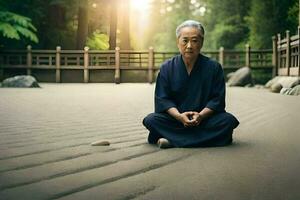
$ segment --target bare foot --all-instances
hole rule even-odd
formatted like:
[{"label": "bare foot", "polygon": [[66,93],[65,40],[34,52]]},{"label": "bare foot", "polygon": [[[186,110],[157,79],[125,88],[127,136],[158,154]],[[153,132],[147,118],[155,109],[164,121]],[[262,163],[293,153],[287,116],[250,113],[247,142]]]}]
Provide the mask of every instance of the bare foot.
[{"label": "bare foot", "polygon": [[90,144],[93,146],[109,146],[110,144],[110,142],[106,140],[101,140],[93,142]]},{"label": "bare foot", "polygon": [[172,146],[170,142],[166,139],[164,138],[160,138],[157,142],[158,147],[162,149],[169,148],[173,147]]}]

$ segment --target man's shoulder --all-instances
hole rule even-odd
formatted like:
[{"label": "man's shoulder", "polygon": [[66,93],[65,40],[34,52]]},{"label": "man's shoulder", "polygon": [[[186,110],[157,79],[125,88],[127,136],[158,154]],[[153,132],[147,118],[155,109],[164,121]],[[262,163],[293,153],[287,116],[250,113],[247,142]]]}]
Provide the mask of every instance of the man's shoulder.
[{"label": "man's shoulder", "polygon": [[218,68],[222,68],[221,64],[216,60],[208,57],[202,54],[200,54],[200,59],[204,62],[206,63],[204,64],[210,67]]},{"label": "man's shoulder", "polygon": [[160,70],[163,71],[167,71],[171,70],[175,67],[178,66],[179,63],[181,58],[181,57],[180,53],[179,55],[173,56],[173,57],[166,60],[162,63],[161,68]]},{"label": "man's shoulder", "polygon": [[201,59],[205,62],[210,65],[220,66],[221,64],[216,60],[212,58],[210,58],[202,54],[200,54]]}]

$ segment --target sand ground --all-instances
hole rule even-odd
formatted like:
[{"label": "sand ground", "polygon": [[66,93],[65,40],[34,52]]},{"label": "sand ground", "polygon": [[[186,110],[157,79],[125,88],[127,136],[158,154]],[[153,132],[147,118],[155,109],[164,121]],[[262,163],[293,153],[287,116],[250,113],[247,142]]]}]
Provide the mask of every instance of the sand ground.
[{"label": "sand ground", "polygon": [[[252,200],[300,199],[300,97],[273,94],[267,91],[249,88],[227,88],[227,111],[232,113],[239,119],[241,124],[235,131],[233,145],[227,147],[182,149],[178,148],[163,150],[146,143],[147,131],[141,124],[142,118],[153,110],[153,95],[154,85],[146,84],[42,84],[42,89],[18,89],[0,88],[0,199],[117,199],[208,199]],[[89,143],[100,139],[109,139],[111,146],[92,147]]]}]

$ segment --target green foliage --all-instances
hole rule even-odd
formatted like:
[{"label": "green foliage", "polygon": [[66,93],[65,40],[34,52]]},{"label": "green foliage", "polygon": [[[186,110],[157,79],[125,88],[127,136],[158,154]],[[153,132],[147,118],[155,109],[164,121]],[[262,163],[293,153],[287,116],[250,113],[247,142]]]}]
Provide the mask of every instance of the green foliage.
[{"label": "green foliage", "polygon": [[[275,31],[275,24],[276,24],[273,18],[274,16],[273,12],[272,12],[274,8],[271,1],[269,0],[266,1],[252,0],[250,16],[246,19],[250,27],[250,36],[249,38],[251,46],[254,46],[259,49],[262,48],[270,48],[272,44],[271,43],[271,34],[277,34],[275,33],[271,33]],[[269,9],[268,12],[267,11],[266,13],[267,9]]]},{"label": "green foliage", "polygon": [[47,33],[43,38],[45,44],[44,44],[47,48],[48,49],[54,49],[57,47],[55,46],[60,46],[64,49],[74,49],[75,39],[76,41],[76,31],[69,31],[73,29],[68,27],[69,28],[61,29],[56,27],[48,30],[47,29]]},{"label": "green foliage", "polygon": [[31,19],[17,14],[12,12],[4,11],[0,11],[0,32],[2,36],[8,38],[13,39],[20,40],[22,36],[36,43],[38,43],[38,39],[35,33],[38,30],[31,24]]},{"label": "green foliage", "polygon": [[[271,36],[278,33],[285,34],[285,30],[290,30],[292,35],[296,33],[298,22],[299,0],[251,0],[249,1],[239,0],[152,0],[149,15],[150,19],[150,23],[145,26],[143,31],[136,31],[135,25],[136,23],[135,19],[130,22],[133,30],[131,33],[131,43],[138,49],[146,49],[150,46],[154,46],[155,50],[170,51],[177,51],[175,31],[176,27],[182,22],[187,19],[192,19],[200,21],[204,26],[206,30],[206,34],[204,44],[204,50],[217,49],[222,46],[226,49],[243,49],[246,43],[250,43],[251,47],[256,49],[261,48],[271,48],[272,45]],[[5,48],[24,48],[28,43],[28,41],[39,42],[33,45],[33,48],[52,49],[56,46],[62,46],[63,49],[75,49],[78,24],[78,7],[82,4],[88,4],[89,21],[88,21],[89,37],[86,44],[93,49],[108,49],[108,44],[106,36],[99,33],[107,33],[109,29],[110,1],[98,0],[89,1],[75,0],[26,0],[0,1],[0,37],[0,43],[5,45]],[[97,9],[92,7],[92,3],[97,3]],[[205,13],[201,12],[201,8],[206,8]],[[141,36],[143,36],[143,41],[141,41]]]},{"label": "green foliage", "polygon": [[156,45],[155,46],[155,50],[160,51],[177,51],[177,49],[175,33],[172,34],[174,35],[170,37],[170,33],[166,32],[164,33],[158,33],[153,36],[153,40]]},{"label": "green foliage", "polygon": [[71,3],[72,5],[81,3],[77,0],[50,0],[49,5],[60,5],[64,7],[69,7]]},{"label": "green foliage", "polygon": [[97,29],[92,35],[91,37],[88,37],[86,44],[90,49],[97,50],[105,50],[109,49],[109,36],[105,34],[100,33],[99,29],[98,31]]},{"label": "green foliage", "polygon": [[248,14],[250,5],[249,1],[235,0],[207,0],[207,12],[203,19],[206,26],[207,33],[204,45],[206,49],[218,49],[221,45],[226,49],[233,49],[237,47],[244,46],[246,42],[248,35],[249,30],[245,22],[245,18]]},{"label": "green foliage", "polygon": [[262,48],[272,48],[272,42],[271,37],[279,33],[284,34],[286,30],[290,30],[291,32],[295,32],[297,26],[288,20],[289,15],[288,14],[289,8],[296,4],[297,0],[284,1],[278,0],[263,0],[265,1],[257,0],[252,0],[251,5],[251,11],[249,16],[247,19],[248,25],[249,23],[250,34],[249,38],[251,46],[253,46],[259,49]]},{"label": "green foliage", "polygon": [[[286,30],[290,30],[292,35],[296,32],[298,21],[298,0],[291,0],[287,1],[277,0],[253,0],[249,1],[239,0],[197,0],[189,1],[177,0],[173,3],[170,1],[157,1],[153,3],[152,24],[150,25],[153,29],[152,34],[149,34],[150,40],[149,45],[153,46],[157,49],[162,50],[177,50],[176,46],[174,34],[175,29],[178,24],[187,19],[194,19],[202,22],[206,29],[206,33],[204,45],[204,49],[218,49],[221,45],[226,49],[244,49],[246,42],[256,49],[269,48],[273,47],[271,37],[278,33],[284,34]],[[170,12],[166,12],[160,15],[160,10],[170,6],[174,9]],[[206,10],[205,15],[199,15],[200,6],[205,6]]]},{"label": "green foliage", "polygon": [[177,26],[185,20],[190,19],[195,19],[195,15],[193,15],[193,7],[190,1],[181,0],[177,0],[173,2],[169,1],[153,1],[151,7],[151,13],[150,15],[152,20],[149,26],[148,35],[149,33],[148,40],[149,40],[147,44],[149,48],[149,46],[153,46],[156,50],[169,51],[178,51],[176,43],[176,39],[175,30]]},{"label": "green foliage", "polygon": [[221,23],[217,24],[211,34],[211,38],[215,38],[212,41],[211,47],[215,48],[213,49],[217,49],[221,46],[222,46],[226,49],[234,49],[239,43],[243,38],[245,35],[243,32],[242,27],[231,24],[230,24]]},{"label": "green foliage", "polygon": [[[32,28],[29,30],[35,33],[38,39],[38,43],[32,44],[33,48],[46,49],[52,49],[56,46],[61,46],[65,49],[74,49],[75,45],[76,34],[77,26],[75,18],[78,11],[78,0],[34,0],[36,1],[29,0],[25,0],[3,1],[0,0],[0,10],[9,11],[13,13],[17,13],[20,15],[25,16],[29,19],[31,19],[30,23],[39,31],[34,32]],[[28,45],[29,41],[26,37],[21,37],[20,40],[13,40],[1,37],[0,39],[0,43],[4,44],[5,48],[16,49],[24,49]]]},{"label": "green foliage", "polygon": [[299,16],[299,1],[297,1],[293,0],[296,2],[289,8],[288,12],[288,16],[287,20],[291,25],[291,27],[297,27],[299,22],[297,21],[299,21],[298,16],[299,18],[298,14]]}]

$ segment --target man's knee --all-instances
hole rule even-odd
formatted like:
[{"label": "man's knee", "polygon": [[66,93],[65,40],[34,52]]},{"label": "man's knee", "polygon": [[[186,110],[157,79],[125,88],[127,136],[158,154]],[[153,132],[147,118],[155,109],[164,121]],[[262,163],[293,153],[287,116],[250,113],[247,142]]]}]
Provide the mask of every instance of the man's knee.
[{"label": "man's knee", "polygon": [[226,112],[222,113],[219,113],[213,116],[211,120],[212,120],[210,126],[213,124],[215,125],[213,126],[218,126],[227,127],[231,129],[233,129],[237,127],[239,123],[237,119],[231,114]]},{"label": "man's knee", "polygon": [[233,129],[237,127],[239,125],[239,121],[230,113],[226,113],[228,112],[224,113],[223,114],[223,118],[226,124],[227,124],[233,128]]},{"label": "man's knee", "polygon": [[148,128],[148,127],[152,127],[151,126],[154,122],[155,119],[154,118],[155,113],[151,113],[147,115],[143,120],[143,125]]}]

